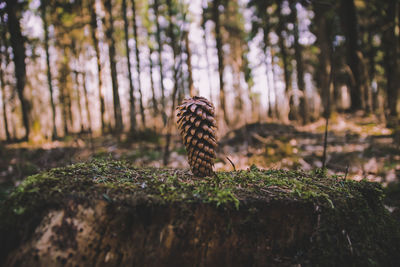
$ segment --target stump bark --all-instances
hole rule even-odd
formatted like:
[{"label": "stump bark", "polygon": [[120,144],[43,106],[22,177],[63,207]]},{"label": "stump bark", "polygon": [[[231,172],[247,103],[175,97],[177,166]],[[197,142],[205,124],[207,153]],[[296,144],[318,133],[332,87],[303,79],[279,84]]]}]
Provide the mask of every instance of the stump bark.
[{"label": "stump bark", "polygon": [[95,161],[53,170],[27,178],[0,207],[0,258],[2,266],[299,266],[336,266],[340,264],[358,266],[396,266],[399,261],[399,227],[382,205],[382,190],[377,183],[346,181],[339,178],[322,177],[319,173],[292,172],[279,170],[264,171],[253,168],[249,170],[227,173],[218,173],[215,178],[199,179],[194,177],[187,171],[167,169],[135,168],[126,163],[110,161]]}]

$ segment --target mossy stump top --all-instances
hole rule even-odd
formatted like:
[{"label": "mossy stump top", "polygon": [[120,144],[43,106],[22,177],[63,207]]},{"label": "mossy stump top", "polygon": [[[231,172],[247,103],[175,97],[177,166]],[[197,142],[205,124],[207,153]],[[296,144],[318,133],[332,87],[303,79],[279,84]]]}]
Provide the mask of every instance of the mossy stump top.
[{"label": "mossy stump top", "polygon": [[261,170],[252,167],[248,170],[232,172],[219,172],[214,177],[196,178],[184,170],[145,168],[136,168],[125,162],[105,160],[96,160],[88,163],[82,163],[55,169],[32,176],[24,180],[0,207],[0,265],[7,266],[300,266],[397,266],[400,261],[400,241],[399,226],[390,216],[382,204],[382,190],[379,184],[364,181],[358,182],[345,180],[340,177],[327,177],[321,172],[306,173],[301,171]]}]

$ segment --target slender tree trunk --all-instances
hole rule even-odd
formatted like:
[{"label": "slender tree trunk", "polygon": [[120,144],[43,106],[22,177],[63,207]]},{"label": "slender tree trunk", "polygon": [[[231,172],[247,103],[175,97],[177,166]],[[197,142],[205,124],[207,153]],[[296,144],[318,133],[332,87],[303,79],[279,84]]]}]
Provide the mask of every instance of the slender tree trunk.
[{"label": "slender tree trunk", "polygon": [[289,102],[289,115],[291,112],[295,112],[295,110],[293,98],[291,95],[292,91],[291,80],[290,75],[291,77],[290,65],[288,57],[288,52],[285,44],[285,40],[283,34],[284,26],[284,22],[285,20],[282,13],[282,0],[280,0],[277,5],[277,10],[278,22],[279,20],[277,27],[278,43],[282,60],[284,75],[285,88],[285,92],[288,98]]},{"label": "slender tree trunk", "polygon": [[201,25],[203,30],[204,36],[203,34],[203,39],[205,50],[205,54],[207,67],[207,71],[208,77],[207,77],[209,85],[210,93],[210,101],[213,102],[212,91],[213,93],[212,78],[212,72],[208,54],[207,34],[206,29],[205,22],[205,18],[203,18],[203,21]]},{"label": "slender tree trunk", "polygon": [[25,135],[24,139],[28,140],[30,131],[29,114],[29,104],[28,100],[24,97],[24,91],[26,80],[25,48],[25,40],[21,32],[19,17],[21,17],[19,13],[20,12],[19,7],[18,1],[12,0],[6,0],[6,10],[8,17],[8,29],[10,34],[10,38],[11,46],[13,50],[13,57],[15,72],[17,93],[21,104],[23,124],[25,129]]},{"label": "slender tree trunk", "polygon": [[82,108],[81,104],[81,100],[80,91],[81,85],[79,79],[79,73],[76,69],[75,71],[74,69],[73,74],[74,83],[76,87],[76,93],[78,109],[78,112],[80,124],[80,132],[83,133],[84,131],[84,124]]},{"label": "slender tree trunk", "polygon": [[115,125],[115,133],[121,133],[123,129],[123,125],[121,107],[119,93],[118,91],[119,89],[117,77],[117,73],[115,55],[116,55],[115,46],[115,40],[113,36],[114,30],[114,24],[113,26],[114,21],[112,13],[112,0],[105,0],[104,4],[105,8],[106,18],[106,34],[109,52],[109,59],[111,75],[113,95],[113,102]]},{"label": "slender tree trunk", "polygon": [[105,127],[106,129],[105,120],[105,105],[104,96],[102,90],[102,69],[100,55],[99,45],[99,41],[97,37],[97,17],[95,9],[95,0],[91,0],[89,4],[89,8],[91,19],[90,23],[91,35],[92,40],[95,51],[96,56],[98,80],[98,90],[100,106],[101,129],[103,135],[105,132]]},{"label": "slender tree trunk", "polygon": [[350,67],[354,82],[351,86],[350,94],[351,96],[351,110],[354,111],[366,108],[363,96],[365,88],[363,88],[363,82],[361,79],[360,64],[362,64],[359,57],[358,53],[360,53],[358,45],[358,37],[357,22],[356,9],[354,4],[354,0],[341,0],[339,13],[341,17],[342,28],[344,32],[346,40],[347,52],[347,63]]},{"label": "slender tree trunk", "polygon": [[84,70],[82,73],[81,71],[81,76],[83,88],[84,94],[85,106],[87,114],[88,128],[89,133],[92,133],[92,125],[91,114],[89,106],[89,101],[87,88],[86,79],[86,73]]},{"label": "slender tree trunk", "polygon": [[[0,56],[0,86],[2,97],[2,106],[3,116],[4,128],[7,142],[11,140],[8,126],[7,112],[6,101],[6,97],[5,82],[4,78],[2,65],[3,65],[2,61],[3,57],[1,53]],[[3,44],[2,45],[2,40],[0,40],[0,49],[2,48]]]},{"label": "slender tree trunk", "polygon": [[143,98],[141,82],[140,58],[139,54],[140,54],[139,48],[138,37],[138,30],[136,17],[137,15],[135,3],[135,0],[131,0],[132,10],[133,29],[135,44],[136,63],[136,67],[138,78],[138,89],[140,97],[139,102],[143,128],[146,128],[146,124],[145,111],[143,102]]},{"label": "slender tree trunk", "polygon": [[294,1],[290,1],[291,17],[294,26],[293,30],[294,38],[294,46],[296,63],[297,81],[298,89],[302,92],[302,96],[300,98],[300,112],[302,119],[303,126],[309,122],[308,111],[308,104],[305,85],[304,76],[304,66],[302,52],[302,47],[299,41],[299,37],[298,22],[296,4]]},{"label": "slender tree trunk", "polygon": [[328,18],[329,7],[322,3],[316,2],[313,5],[315,14],[314,23],[316,26],[316,31],[317,43],[319,47],[320,51],[318,58],[319,58],[318,77],[321,90],[322,105],[324,108],[323,115],[326,119],[330,114],[332,110],[328,110],[327,100],[330,94],[331,94],[329,80],[330,74],[332,67],[331,56],[332,50],[330,38],[331,31],[330,28],[331,22]]},{"label": "slender tree trunk", "polygon": [[221,30],[220,15],[220,11],[219,9],[221,5],[221,0],[214,0],[212,8],[212,19],[215,24],[215,33],[216,45],[218,61],[218,68],[219,78],[220,92],[219,99],[221,111],[223,112],[223,116],[225,121],[228,126],[230,123],[225,104],[225,97],[224,74],[223,76],[224,68],[224,58],[222,38]]},{"label": "slender tree trunk", "polygon": [[267,81],[266,88],[268,92],[268,109],[267,114],[269,118],[273,118],[272,105],[272,89],[270,86],[272,83],[270,81],[269,71],[270,67],[268,60],[268,48],[269,42],[268,38],[269,30],[269,24],[266,17],[264,17],[263,37],[264,51],[264,60],[266,73],[266,79]]},{"label": "slender tree trunk", "polygon": [[[6,31],[3,27],[2,29],[0,43],[0,88],[2,96],[2,106],[3,116],[4,128],[6,137],[6,141],[10,141],[11,139],[8,122],[7,111],[7,103],[6,90],[6,86],[4,76],[5,71],[7,67],[7,59],[5,63],[6,63],[4,67],[3,66],[3,58],[4,60],[3,53],[6,59],[8,58],[7,51],[7,46]],[[2,28],[4,25],[3,15],[0,15],[0,24]],[[4,49],[4,54],[3,52]]]},{"label": "slender tree trunk", "polygon": [[192,71],[192,67],[191,60],[192,56],[190,47],[189,38],[189,32],[185,32],[185,45],[186,55],[187,53],[186,61],[188,69],[188,74],[189,92],[190,96],[194,96],[198,94],[197,93],[194,87],[193,80]]},{"label": "slender tree trunk", "polygon": [[130,134],[134,134],[136,130],[136,117],[135,106],[134,87],[132,78],[131,65],[131,61],[129,43],[129,30],[128,32],[129,25],[127,17],[127,11],[126,0],[122,0],[122,11],[124,23],[124,24],[125,45],[126,49],[128,70],[129,86],[130,90],[129,91],[130,113]]},{"label": "slender tree trunk", "polygon": [[388,115],[388,125],[392,127],[397,124],[397,119],[398,111],[397,113],[398,93],[399,89],[398,78],[399,73],[397,59],[398,61],[397,40],[395,29],[396,13],[396,1],[386,1],[385,9],[386,13],[386,18],[384,27],[382,44],[384,53],[384,62],[385,74],[387,82],[387,106],[389,111],[387,115]]},{"label": "slender tree trunk", "polygon": [[171,0],[166,0],[167,7],[168,11],[168,33],[170,40],[170,45],[172,49],[173,53],[173,84],[174,82],[173,91],[171,97],[172,102],[170,114],[170,117],[168,121],[168,127],[166,139],[166,142],[163,161],[164,165],[168,165],[169,155],[169,150],[171,135],[172,126],[176,102],[176,97],[178,90],[178,69],[176,68],[177,56],[178,51],[176,40],[173,27],[174,27],[172,17],[173,15],[172,10],[173,6],[172,5]]},{"label": "slender tree trunk", "polygon": [[155,88],[153,76],[153,70],[154,64],[151,55],[153,54],[154,50],[151,46],[150,48],[149,53],[149,59],[150,67],[149,65],[151,87],[152,95],[152,100],[154,116],[155,117],[159,114],[158,105],[156,98],[155,92]]},{"label": "slender tree trunk", "polygon": [[276,75],[274,65],[275,67],[275,61],[274,56],[275,58],[275,53],[273,47],[270,47],[271,65],[272,73],[273,79],[272,77],[273,85],[273,89],[275,97],[275,104],[274,106],[275,118],[279,118],[278,101],[278,96],[276,82]]},{"label": "slender tree trunk", "polygon": [[61,67],[59,71],[59,86],[60,90],[59,101],[61,103],[62,113],[62,120],[64,131],[64,136],[67,136],[69,133],[69,122],[71,118],[68,117],[72,114],[67,110],[71,110],[67,107],[69,107],[68,101],[69,102],[67,90],[68,82],[67,82],[69,70],[68,69],[68,61],[66,53],[66,49],[65,48],[63,49],[64,55],[61,63]]},{"label": "slender tree trunk", "polygon": [[370,84],[376,84],[376,88],[371,88],[372,94],[371,99],[372,97],[372,110],[375,114],[378,112],[379,106],[378,102],[379,88],[375,82],[375,71],[376,73],[375,67],[376,61],[375,63],[376,50],[373,44],[373,34],[370,30],[368,33],[368,41],[369,51],[368,55],[369,61],[369,72]]},{"label": "slender tree trunk", "polygon": [[162,47],[161,34],[161,30],[159,22],[159,0],[154,0],[154,11],[156,19],[155,18],[156,28],[156,37],[158,45],[158,61],[160,72],[160,78],[161,96],[162,116],[164,126],[166,126],[167,120],[166,108],[165,97],[165,89],[163,81],[164,81],[164,72],[162,58]]},{"label": "slender tree trunk", "polygon": [[56,112],[53,95],[52,76],[50,64],[49,43],[49,35],[48,28],[46,6],[47,8],[47,1],[43,0],[42,0],[41,5],[41,17],[43,22],[44,36],[44,41],[46,57],[47,71],[47,79],[50,95],[50,101],[52,113],[52,122],[53,126],[52,131],[52,138],[53,140],[57,138],[56,119]]}]

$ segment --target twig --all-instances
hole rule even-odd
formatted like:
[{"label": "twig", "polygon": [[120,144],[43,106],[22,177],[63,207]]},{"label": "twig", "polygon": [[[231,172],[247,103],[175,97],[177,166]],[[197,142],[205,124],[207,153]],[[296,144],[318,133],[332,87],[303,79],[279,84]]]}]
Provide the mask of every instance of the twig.
[{"label": "twig", "polygon": [[326,160],[327,144],[328,128],[329,121],[329,117],[327,114],[326,119],[326,121],[324,137],[323,155],[322,160],[322,169],[325,169],[326,167]]},{"label": "twig", "polygon": [[345,172],[344,180],[346,180],[348,174],[349,168],[349,164],[347,164]]},{"label": "twig", "polygon": [[234,164],[230,158],[228,157],[226,157],[233,167],[234,171],[236,171],[236,168]]}]

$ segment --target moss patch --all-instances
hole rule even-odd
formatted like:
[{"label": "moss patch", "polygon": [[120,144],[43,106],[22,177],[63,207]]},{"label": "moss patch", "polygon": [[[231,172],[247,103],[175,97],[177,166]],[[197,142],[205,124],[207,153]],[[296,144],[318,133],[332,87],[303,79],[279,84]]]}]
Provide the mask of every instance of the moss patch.
[{"label": "moss patch", "polygon": [[328,178],[322,170],[307,173],[299,171],[269,170],[261,170],[254,166],[247,170],[232,172],[218,172],[214,177],[198,178],[192,176],[188,171],[175,169],[137,168],[126,162],[106,160],[95,160],[88,163],[81,163],[55,169],[28,177],[14,191],[7,200],[1,203],[0,212],[0,221],[1,257],[5,255],[25,240],[29,238],[43,217],[49,210],[60,208],[72,200],[84,203],[100,199],[110,203],[132,203],[132,201],[168,206],[172,203],[189,207],[197,203],[207,203],[212,206],[235,211],[254,213],[252,203],[256,202],[265,205],[284,202],[299,203],[310,207],[311,211],[315,216],[315,232],[306,246],[296,249],[301,252],[296,257],[298,262],[315,266],[327,266],[340,264],[366,266],[382,265],[391,266],[400,261],[400,239],[399,226],[390,216],[383,206],[382,201],[383,194],[380,184],[364,181],[358,182],[346,180],[338,176]]}]

